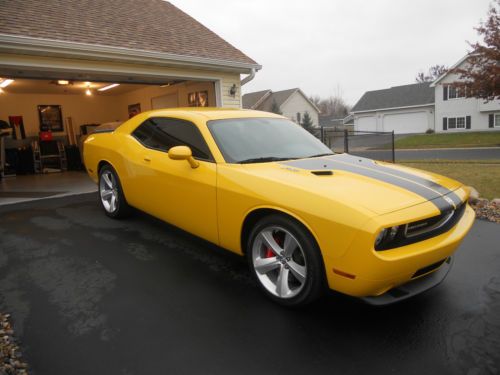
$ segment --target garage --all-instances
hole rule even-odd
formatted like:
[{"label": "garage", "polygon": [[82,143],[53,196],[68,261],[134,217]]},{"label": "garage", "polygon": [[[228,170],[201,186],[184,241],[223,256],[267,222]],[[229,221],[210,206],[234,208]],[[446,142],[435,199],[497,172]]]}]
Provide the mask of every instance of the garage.
[{"label": "garage", "polygon": [[[86,192],[95,189],[83,171],[81,163],[81,143],[99,124],[120,123],[140,112],[162,108],[207,106],[214,107],[241,107],[241,86],[253,78],[262,66],[168,2],[149,2],[142,4],[130,1],[119,8],[105,2],[99,12],[112,15],[122,22],[110,24],[109,20],[95,16],[93,10],[78,2],[70,8],[59,2],[51,2],[42,6],[34,2],[23,0],[19,2],[7,2],[2,8],[5,20],[0,26],[0,131],[1,135],[0,182],[0,200],[2,204],[43,197]],[[147,13],[153,28],[145,28],[142,19],[133,14]],[[93,21],[84,23],[78,22],[81,18]],[[59,28],[60,19],[66,20]],[[18,11],[22,4],[23,12]]]},{"label": "garage", "polygon": [[375,116],[363,116],[365,117],[361,117],[357,118],[357,120],[355,128],[356,131],[377,131],[377,120]]},{"label": "garage", "polygon": [[383,118],[383,131],[394,131],[395,134],[423,133],[430,128],[428,112],[424,111],[415,112],[392,114],[386,114]]}]

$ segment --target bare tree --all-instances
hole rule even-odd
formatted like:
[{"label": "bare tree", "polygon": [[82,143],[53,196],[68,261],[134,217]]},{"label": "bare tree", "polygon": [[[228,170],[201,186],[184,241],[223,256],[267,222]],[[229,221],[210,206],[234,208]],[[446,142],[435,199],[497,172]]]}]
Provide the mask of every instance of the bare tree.
[{"label": "bare tree", "polygon": [[415,78],[415,81],[418,83],[431,82],[435,80],[443,74],[447,72],[447,67],[443,65],[435,65],[433,66],[432,66],[428,69],[427,73],[420,71]]},{"label": "bare tree", "polygon": [[490,6],[486,21],[480,23],[479,27],[475,28],[479,35],[483,36],[483,43],[478,42],[469,44],[472,49],[464,67],[458,67],[451,72],[458,74],[460,81],[454,82],[453,86],[464,89],[466,97],[473,97],[485,99],[486,101],[493,100],[500,97],[500,0],[495,0]]},{"label": "bare tree", "polygon": [[348,115],[351,108],[345,101],[343,98],[343,94],[341,88],[338,86],[335,94],[329,97],[324,99],[317,95],[309,98],[311,102],[312,102],[318,107],[320,111],[322,116],[332,116],[338,118],[343,118]]}]

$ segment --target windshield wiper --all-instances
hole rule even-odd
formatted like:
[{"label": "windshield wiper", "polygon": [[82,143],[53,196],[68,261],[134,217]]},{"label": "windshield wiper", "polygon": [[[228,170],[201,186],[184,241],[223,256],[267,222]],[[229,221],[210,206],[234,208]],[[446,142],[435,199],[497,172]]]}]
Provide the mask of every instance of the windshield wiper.
[{"label": "windshield wiper", "polygon": [[322,154],[318,154],[305,157],[306,158],[311,158],[318,157],[327,156],[336,155],[333,153],[324,153]]},{"label": "windshield wiper", "polygon": [[277,157],[260,157],[258,158],[253,158],[247,159],[240,161],[238,161],[239,164],[256,163],[270,162],[277,161],[281,161],[288,160],[291,158]]}]

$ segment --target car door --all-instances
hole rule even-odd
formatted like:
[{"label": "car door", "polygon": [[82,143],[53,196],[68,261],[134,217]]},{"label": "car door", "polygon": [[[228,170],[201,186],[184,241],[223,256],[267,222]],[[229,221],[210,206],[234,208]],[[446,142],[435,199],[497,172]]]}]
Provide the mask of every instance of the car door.
[{"label": "car door", "polygon": [[[132,188],[134,200],[133,205],[150,214],[214,243],[218,243],[218,238],[216,214],[216,165],[208,147],[202,135],[196,125],[188,121],[174,118],[159,117],[146,120],[132,133],[132,142],[139,142],[139,151],[136,155],[136,161],[128,168],[133,170],[129,183]],[[199,166],[193,169],[186,160],[173,160],[168,157],[168,151],[171,147],[183,145],[190,147],[194,158],[199,161]]]}]

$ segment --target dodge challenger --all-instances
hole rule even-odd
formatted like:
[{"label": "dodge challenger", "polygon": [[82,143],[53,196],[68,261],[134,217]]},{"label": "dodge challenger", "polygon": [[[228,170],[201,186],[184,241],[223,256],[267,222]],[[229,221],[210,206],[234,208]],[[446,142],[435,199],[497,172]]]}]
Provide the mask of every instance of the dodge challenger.
[{"label": "dodge challenger", "polygon": [[438,285],[447,275],[453,263],[453,253],[473,224],[475,214],[467,203],[469,192],[461,183],[432,173],[346,154],[336,154],[300,126],[281,116],[259,111],[211,108],[154,110],[137,115],[117,127],[96,130],[84,143],[84,161],[87,172],[98,185],[99,199],[105,214],[112,218],[123,218],[136,208],[248,259],[249,267],[259,286],[270,299],[287,306],[298,306],[312,302],[329,289],[360,298],[371,304],[382,305],[404,300]]}]

